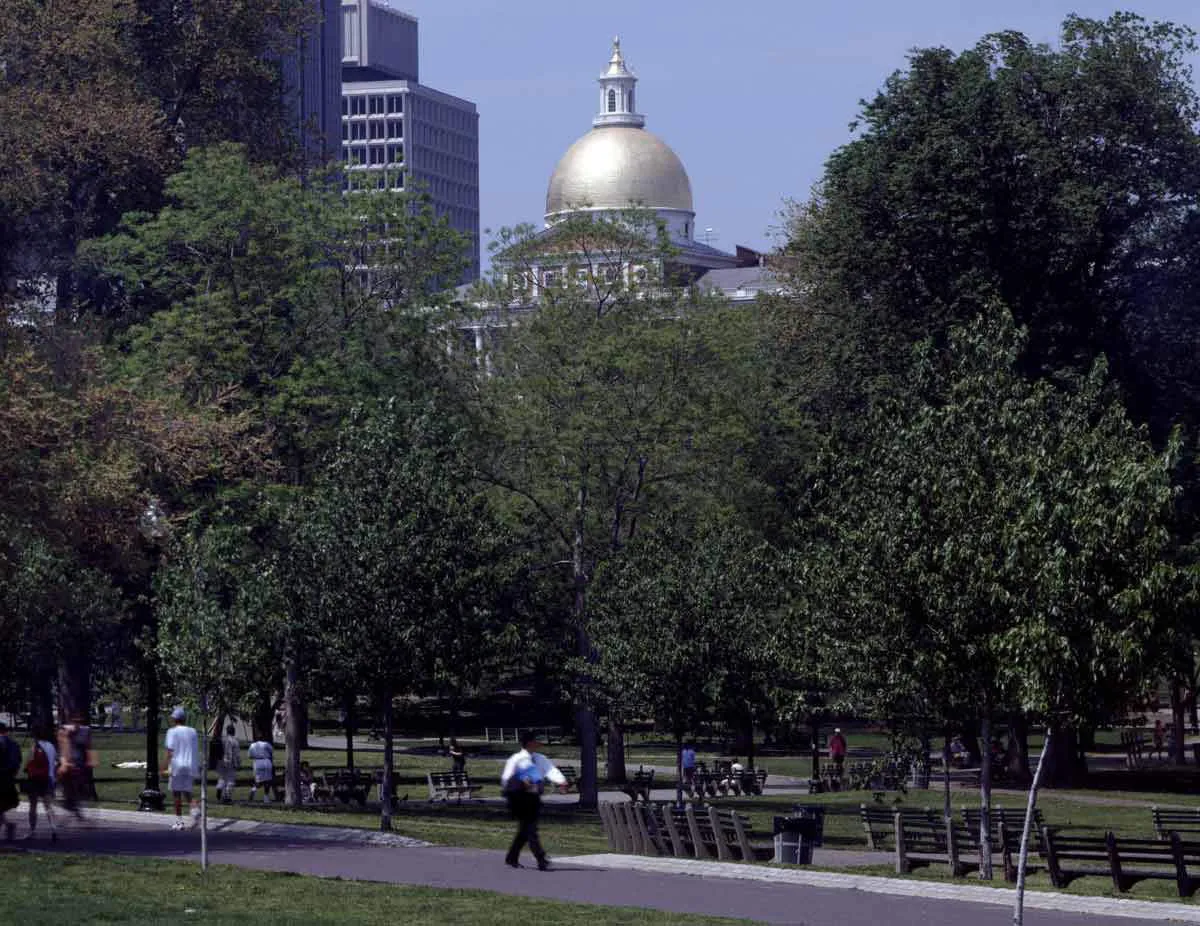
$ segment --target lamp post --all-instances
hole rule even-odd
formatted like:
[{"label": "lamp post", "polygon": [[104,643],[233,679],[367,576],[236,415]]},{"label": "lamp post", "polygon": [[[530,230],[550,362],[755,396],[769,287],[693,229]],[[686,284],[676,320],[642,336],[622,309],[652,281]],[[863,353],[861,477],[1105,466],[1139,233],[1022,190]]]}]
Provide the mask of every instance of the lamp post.
[{"label": "lamp post", "polygon": [[[144,788],[139,797],[139,811],[164,811],[165,797],[159,786],[158,749],[160,707],[159,702],[159,681],[153,659],[148,654],[145,667],[146,693],[146,770]],[[170,536],[170,524],[157,500],[151,499],[139,519],[139,532],[155,551],[155,561],[159,560],[162,545]],[[153,640],[156,623],[154,607],[150,603],[147,627]]]}]

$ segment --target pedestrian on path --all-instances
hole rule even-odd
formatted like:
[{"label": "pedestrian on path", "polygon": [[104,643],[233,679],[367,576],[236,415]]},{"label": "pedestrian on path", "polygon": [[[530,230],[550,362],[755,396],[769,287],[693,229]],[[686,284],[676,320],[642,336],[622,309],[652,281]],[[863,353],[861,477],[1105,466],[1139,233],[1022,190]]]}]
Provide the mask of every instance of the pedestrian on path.
[{"label": "pedestrian on path", "polygon": [[63,806],[82,821],[82,802],[94,796],[94,784],[91,776],[96,759],[92,744],[91,730],[78,710],[71,715],[71,720],[60,728],[58,736],[59,771],[57,777],[61,783],[63,795]]},{"label": "pedestrian on path", "polygon": [[237,772],[240,767],[240,745],[236,735],[236,726],[231,722],[226,728],[225,734],[221,741],[221,757],[217,767],[218,774],[217,797],[219,802],[229,803],[233,802],[233,792],[236,785]]},{"label": "pedestrian on path", "polygon": [[51,740],[48,728],[42,724],[34,727],[32,752],[25,768],[27,778],[25,788],[29,803],[28,817],[29,827],[26,839],[34,838],[38,820],[38,806],[40,801],[49,825],[52,843],[58,841],[52,807],[56,781],[56,773],[58,761],[57,750]]},{"label": "pedestrian on path", "polygon": [[263,803],[270,803],[270,793],[274,780],[273,757],[273,746],[264,740],[259,739],[252,743],[249,748],[248,754],[252,762],[254,781],[250,794],[250,801],[254,800],[258,788],[263,788]]},{"label": "pedestrian on path", "polygon": [[462,749],[457,742],[456,738],[452,737],[449,742],[448,754],[452,764],[452,771],[457,774],[461,774],[465,773],[466,756]]},{"label": "pedestrian on path", "polygon": [[566,777],[539,751],[540,745],[535,734],[525,733],[521,740],[522,748],[507,759],[500,779],[501,787],[512,815],[518,824],[518,829],[504,861],[513,868],[520,868],[519,856],[527,842],[535,857],[539,870],[547,870],[550,863],[538,836],[538,822],[541,806],[541,796],[547,779],[565,793],[567,786]]},{"label": "pedestrian on path", "polygon": [[195,784],[200,774],[199,765],[200,751],[197,731],[185,723],[186,713],[182,707],[176,707],[171,714],[172,726],[167,732],[165,740],[166,762],[162,773],[169,778],[169,786],[174,798],[176,820],[172,828],[179,831],[185,828],[182,812],[183,801],[189,802],[193,828],[199,824],[201,814],[199,804],[195,796]]},{"label": "pedestrian on path", "polygon": [[694,747],[690,742],[684,744],[680,754],[681,774],[683,786],[690,796],[694,793],[697,764],[697,759]]},{"label": "pedestrian on path", "polygon": [[847,742],[840,728],[835,728],[834,734],[829,741],[829,755],[833,762],[837,776],[841,779],[847,750]]},{"label": "pedestrian on path", "polygon": [[17,780],[21,767],[21,751],[16,741],[11,735],[7,724],[0,720],[0,823],[3,827],[7,842],[14,839],[15,825],[6,818],[7,813],[15,809],[19,804],[19,795],[17,787]]}]

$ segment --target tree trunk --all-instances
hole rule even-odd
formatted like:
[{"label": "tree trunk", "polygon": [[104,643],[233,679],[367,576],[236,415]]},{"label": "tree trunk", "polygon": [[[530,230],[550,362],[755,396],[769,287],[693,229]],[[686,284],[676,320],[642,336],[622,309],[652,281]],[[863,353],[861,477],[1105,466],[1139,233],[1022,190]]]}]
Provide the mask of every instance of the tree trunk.
[{"label": "tree trunk", "polygon": [[810,731],[811,773],[810,777],[815,780],[819,779],[820,761],[819,733],[820,725],[819,718],[812,716],[809,721]]},{"label": "tree trunk", "polygon": [[607,741],[607,782],[611,784],[625,784],[627,780],[625,749],[623,727],[618,717],[610,714],[608,722]]},{"label": "tree trunk", "polygon": [[[54,700],[51,676],[44,672],[36,672],[30,686],[30,726],[44,725],[47,730],[54,730]],[[152,766],[157,769],[156,765]]]},{"label": "tree trunk", "polygon": [[978,718],[970,717],[963,722],[962,741],[968,756],[968,764],[970,768],[981,767],[983,756],[989,745],[985,740],[982,751],[980,745],[980,724]]},{"label": "tree trunk", "polygon": [[86,724],[91,724],[91,705],[90,658],[81,650],[68,653],[59,664],[58,681],[58,702],[60,723],[78,717]]},{"label": "tree trunk", "polygon": [[[575,720],[580,749],[579,806],[583,809],[595,809],[598,805],[597,721],[593,705],[590,674],[585,674],[578,680],[576,697]],[[578,657],[586,663],[595,661],[586,621],[586,592],[587,576],[584,553],[584,532],[587,497],[586,487],[580,485],[578,492],[572,556],[574,592],[573,615],[576,626],[576,648]]]},{"label": "tree trunk", "polygon": [[394,761],[393,752],[394,734],[393,693],[390,688],[384,693],[383,714],[383,734],[384,763],[382,784],[383,794],[381,803],[380,831],[385,832],[391,831],[393,814],[392,795],[394,776]]},{"label": "tree trunk", "polygon": [[1171,746],[1171,761],[1177,765],[1186,765],[1185,732],[1185,714],[1183,700],[1183,682],[1177,679],[1172,681],[1171,688],[1171,705],[1174,736]]},{"label": "tree trunk", "polygon": [[1032,777],[1029,761],[1028,736],[1028,723],[1026,717],[1021,712],[1014,712],[1010,715],[1009,728],[1009,741],[1005,756],[1006,773],[1011,780],[1024,784],[1030,782]]},{"label": "tree trunk", "polygon": [[949,729],[944,732],[942,753],[943,771],[943,811],[944,819],[948,822],[952,819],[951,784],[951,739]]},{"label": "tree trunk", "polygon": [[300,780],[302,717],[298,706],[300,699],[300,690],[299,671],[294,657],[289,657],[286,669],[284,700],[285,708],[285,740],[286,754],[285,777],[285,803],[289,806],[297,808],[302,805],[302,796]]},{"label": "tree trunk", "polygon": [[355,730],[355,698],[352,694],[345,698],[344,709],[344,724],[346,747],[346,768],[354,770],[354,749],[353,738]]},{"label": "tree trunk", "polygon": [[980,878],[986,880],[993,880],[994,876],[992,861],[991,828],[991,800],[992,780],[991,757],[991,721],[990,712],[985,712],[980,724],[984,751],[981,764],[980,787],[980,804],[981,816],[980,831],[981,861]]},{"label": "tree trunk", "polygon": [[[308,737],[309,727],[309,711],[307,698],[301,694],[295,699],[294,710],[297,717],[296,734],[298,738],[298,748],[303,750],[309,747]],[[294,708],[289,705],[289,717]]]},{"label": "tree trunk", "polygon": [[[1053,745],[1048,754],[1043,750],[1044,761],[1048,763],[1046,769],[1040,773],[1040,782],[1042,787],[1051,788],[1073,788],[1079,785],[1085,766],[1081,761],[1079,756],[1076,730],[1058,724],[1053,731]],[[1050,736],[1051,728],[1047,726],[1047,735]]]},{"label": "tree trunk", "polygon": [[1044,770],[1048,762],[1053,737],[1051,726],[1047,726],[1046,734],[1040,759],[1032,780],[1028,797],[1026,813],[1022,833],[1017,872],[1017,881],[1013,921],[1015,926],[1023,926],[1023,903],[1029,844],[1038,791]]},{"label": "tree trunk", "polygon": [[261,740],[269,743],[273,742],[273,719],[274,713],[273,702],[270,692],[260,693],[254,705],[251,717],[252,737],[256,740]]}]

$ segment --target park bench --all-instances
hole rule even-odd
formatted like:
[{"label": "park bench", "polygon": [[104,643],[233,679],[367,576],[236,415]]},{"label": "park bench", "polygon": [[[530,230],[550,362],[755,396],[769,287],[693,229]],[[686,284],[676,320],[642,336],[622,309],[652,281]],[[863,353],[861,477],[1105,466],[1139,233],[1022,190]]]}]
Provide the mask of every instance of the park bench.
[{"label": "park bench", "polygon": [[714,798],[718,795],[723,776],[714,771],[703,770],[698,766],[693,779],[692,794],[702,797],[706,795]]},{"label": "park bench", "polygon": [[[1189,866],[1196,867],[1200,862],[1200,842],[1184,842],[1178,833],[1171,832],[1167,841],[1161,840],[1118,838],[1111,831],[1102,836],[1063,836],[1053,827],[1046,827],[1043,833],[1045,859],[1051,882],[1055,887],[1066,887],[1075,878],[1086,875],[1109,874],[1117,892],[1126,892],[1137,881],[1148,879],[1175,880],[1179,897],[1189,897],[1195,891],[1195,878],[1189,874]],[[1063,862],[1084,864],[1065,868]]]},{"label": "park bench", "polygon": [[774,843],[754,843],[751,825],[746,816],[730,810],[720,810],[713,806],[698,809],[693,805],[687,805],[685,812],[692,838],[693,851],[696,857],[703,858],[715,857],[720,860],[770,860],[774,854]]},{"label": "park bench", "polygon": [[473,799],[482,786],[471,783],[469,775],[465,772],[455,772],[451,771],[441,773],[431,772],[427,773],[430,802],[439,801],[448,801],[451,797],[461,802],[463,798]]},{"label": "park bench", "polygon": [[654,769],[649,770],[639,767],[638,771],[634,773],[633,777],[620,789],[633,801],[640,799],[644,801],[649,801],[655,775]]},{"label": "park bench", "polygon": [[868,847],[872,850],[882,850],[885,840],[893,835],[894,820],[897,813],[901,814],[906,822],[921,823],[935,822],[936,818],[930,808],[894,808],[883,806],[860,804],[860,817],[867,839]]},{"label": "park bench", "polygon": [[[1001,825],[1005,826],[1015,839],[1019,840],[1024,826],[1024,813],[1018,810],[1010,811],[1004,808],[992,807],[991,812],[991,821],[994,836],[998,836]],[[1042,845],[1042,830],[1045,823],[1041,808],[1035,808],[1031,830],[1031,846],[1035,851]],[[962,808],[961,812],[964,825],[968,828],[978,832],[980,827],[981,813],[980,808]]]},{"label": "park bench", "polygon": [[563,775],[566,781],[566,790],[576,790],[578,782],[578,774],[575,766],[567,765],[559,765],[558,768]]},{"label": "park bench", "polygon": [[373,783],[371,773],[352,769],[342,768],[325,772],[321,776],[321,784],[319,788],[314,780],[313,796],[315,801],[318,791],[343,804],[348,804],[353,800],[361,807],[365,806],[366,800]]},{"label": "park bench", "polygon": [[911,873],[917,863],[935,863],[946,864],[954,877],[962,877],[971,866],[979,867],[981,851],[978,831],[972,832],[967,828],[945,820],[922,820],[918,818],[905,818],[904,812],[897,810],[893,817],[896,869],[899,874]]},{"label": "park bench", "polygon": [[1194,835],[1200,836],[1200,809],[1183,811],[1177,810],[1163,810],[1154,805],[1151,809],[1154,829],[1158,840],[1168,840],[1172,832],[1180,834],[1181,836]]},{"label": "park bench", "polygon": [[1142,733],[1135,731],[1123,731],[1120,735],[1121,743],[1125,753],[1127,767],[1133,769],[1139,768],[1143,765],[1146,740]]}]

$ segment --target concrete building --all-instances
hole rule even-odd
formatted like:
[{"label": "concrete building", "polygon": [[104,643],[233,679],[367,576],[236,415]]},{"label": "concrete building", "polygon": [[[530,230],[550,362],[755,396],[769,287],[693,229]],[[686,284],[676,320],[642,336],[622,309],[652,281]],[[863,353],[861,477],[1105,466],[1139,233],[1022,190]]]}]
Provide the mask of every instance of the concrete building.
[{"label": "concrete building", "polygon": [[480,271],[479,150],[478,113],[475,104],[419,83],[418,20],[373,0],[341,0],[343,46],[342,65],[341,137],[343,157],[352,172],[365,172],[379,190],[426,189],[438,214],[446,216],[453,228],[471,239],[465,281],[477,279]]},{"label": "concrete building", "polygon": [[298,136],[304,148],[307,162],[314,166],[336,160],[339,156],[342,49],[343,45],[341,0],[311,0],[317,12],[309,28],[297,41],[295,52],[284,57],[282,64],[285,104],[291,108]]}]

